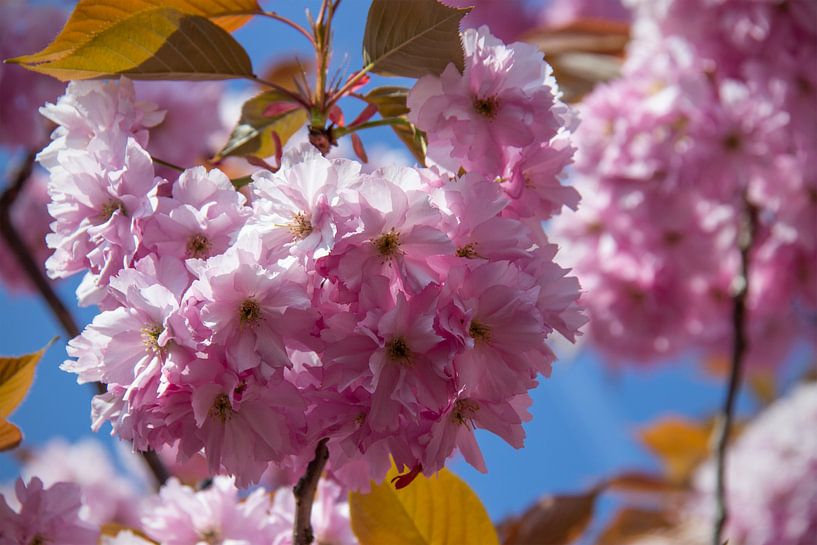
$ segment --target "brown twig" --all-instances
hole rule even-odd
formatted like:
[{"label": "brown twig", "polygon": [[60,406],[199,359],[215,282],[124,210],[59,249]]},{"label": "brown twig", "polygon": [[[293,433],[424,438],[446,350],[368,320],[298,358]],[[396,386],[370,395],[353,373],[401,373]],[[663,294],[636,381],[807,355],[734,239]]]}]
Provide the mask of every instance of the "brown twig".
[{"label": "brown twig", "polygon": [[305,472],[293,489],[296,502],[295,520],[293,534],[293,545],[311,545],[314,539],[314,535],[311,523],[311,513],[318,482],[329,457],[327,445],[328,438],[324,438],[318,442],[315,452],[315,458],[309,463]]},{"label": "brown twig", "polygon": [[733,332],[732,349],[726,398],[721,412],[718,418],[715,437],[716,451],[716,514],[711,545],[723,545],[722,536],[728,516],[728,506],[726,496],[726,464],[728,444],[732,426],[735,402],[741,385],[743,361],[748,348],[747,319],[747,301],[749,290],[750,254],[755,235],[757,219],[755,210],[744,194],[739,220],[737,238],[740,257],[740,269],[736,278],[734,292],[732,298],[733,303],[732,316]]},{"label": "brown twig", "polygon": [[[32,150],[25,158],[8,186],[0,196],[0,234],[29,280],[45,301],[69,339],[79,336],[81,332],[74,317],[58,296],[52,285],[30,253],[29,249],[23,241],[11,219],[12,206],[24,188],[32,173],[37,153]],[[169,473],[154,451],[146,451],[141,454],[160,487],[169,477]],[[106,393],[105,385],[95,381],[94,386],[98,394]]]},{"label": "brown twig", "polygon": [[20,166],[12,181],[0,197],[0,233],[7,245],[31,283],[37,290],[46,302],[67,335],[71,338],[78,336],[81,332],[70,312],[55,292],[50,282],[44,274],[19,235],[11,219],[11,210],[13,204],[23,189],[32,172],[35,159],[36,152],[30,152]]}]

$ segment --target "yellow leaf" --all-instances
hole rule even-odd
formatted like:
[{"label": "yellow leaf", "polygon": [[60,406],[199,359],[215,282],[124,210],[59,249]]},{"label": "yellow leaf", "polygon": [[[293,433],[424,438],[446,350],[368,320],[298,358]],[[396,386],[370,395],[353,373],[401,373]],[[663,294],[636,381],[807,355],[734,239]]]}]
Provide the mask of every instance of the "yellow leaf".
[{"label": "yellow leaf", "polygon": [[0,452],[10,450],[16,448],[22,440],[22,432],[13,424],[4,420],[0,420]]},{"label": "yellow leaf", "polygon": [[232,31],[244,24],[251,14],[261,11],[256,0],[79,0],[64,28],[51,44],[39,53],[23,57],[25,63],[35,63],[51,61],[65,56],[87,42],[89,38],[94,36],[137,13],[157,8],[171,8],[182,13],[210,18],[217,24],[228,31]]},{"label": "yellow leaf", "polygon": [[33,381],[35,367],[45,352],[56,339],[52,339],[49,343],[40,350],[36,352],[17,357],[0,357],[0,417],[7,418],[23,400]]},{"label": "yellow leaf", "polygon": [[352,527],[361,545],[499,545],[496,532],[480,500],[468,486],[458,477],[444,469],[431,479],[420,475],[407,487],[396,491],[390,480],[399,473],[393,466],[383,484],[373,484],[370,494],[350,493],[351,522]]},{"label": "yellow leaf", "polygon": [[36,352],[17,357],[0,357],[0,451],[10,450],[18,446],[22,439],[22,433],[16,426],[6,421],[7,417],[15,410],[25,397],[33,382],[35,368],[45,352],[56,339],[52,339],[49,343],[40,350]]},{"label": "yellow leaf", "polygon": [[679,483],[687,482],[695,468],[709,456],[710,450],[709,442],[713,426],[711,422],[697,422],[677,417],[667,417],[641,430],[640,434],[642,442],[661,459],[668,477],[674,482]]},{"label": "yellow leaf", "polygon": [[172,8],[160,7],[141,11],[114,18],[113,23],[107,19],[89,21],[85,32],[73,31],[70,41],[61,42],[61,36],[45,50],[37,54],[20,57],[11,60],[31,70],[55,77],[61,80],[88,79],[119,75],[126,75],[134,79],[182,79],[207,80],[252,76],[252,64],[242,46],[227,32],[205,17],[187,14]]},{"label": "yellow leaf", "polygon": [[293,134],[307,122],[307,112],[299,104],[291,102],[287,97],[275,91],[269,91],[258,95],[245,102],[242,108],[241,118],[230,136],[227,145],[215,156],[216,161],[228,156],[240,156],[253,155],[259,157],[268,157],[274,155],[276,151],[276,144],[272,133],[276,132],[283,146]]}]

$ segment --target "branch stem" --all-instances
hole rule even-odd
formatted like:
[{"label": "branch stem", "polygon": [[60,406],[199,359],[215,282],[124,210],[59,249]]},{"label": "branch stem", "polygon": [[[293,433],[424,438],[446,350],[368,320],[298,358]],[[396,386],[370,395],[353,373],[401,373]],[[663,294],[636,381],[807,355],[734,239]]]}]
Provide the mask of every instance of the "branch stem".
[{"label": "branch stem", "polygon": [[305,472],[293,489],[296,503],[295,519],[293,533],[293,545],[311,545],[314,539],[314,534],[311,522],[312,508],[319,480],[329,457],[327,445],[328,438],[324,438],[318,442],[315,452],[315,457],[308,465]]},{"label": "branch stem", "polygon": [[399,118],[384,118],[366,122],[351,126],[337,127],[332,130],[334,134],[337,138],[360,130],[382,126],[405,125],[411,124],[405,119],[397,117]]},{"label": "branch stem", "polygon": [[314,48],[315,45],[315,41],[311,34],[302,26],[295,22],[289,19],[274,12],[270,11],[264,11],[259,14],[283,23],[289,26],[307,38]]},{"label": "branch stem", "polygon": [[750,256],[756,229],[756,212],[744,194],[739,219],[737,238],[740,260],[740,269],[735,279],[734,292],[732,298],[732,316],[733,334],[729,375],[726,395],[721,412],[718,417],[715,433],[716,457],[716,513],[712,537],[712,545],[723,545],[723,533],[728,517],[728,504],[726,494],[726,468],[728,444],[734,417],[734,410],[742,379],[744,358],[748,349],[748,334],[747,301],[749,290]]},{"label": "branch stem", "polygon": [[362,68],[362,69],[349,78],[343,86],[334,92],[327,106],[330,107],[334,104],[347,93],[365,76],[374,68],[374,64],[370,63]]}]

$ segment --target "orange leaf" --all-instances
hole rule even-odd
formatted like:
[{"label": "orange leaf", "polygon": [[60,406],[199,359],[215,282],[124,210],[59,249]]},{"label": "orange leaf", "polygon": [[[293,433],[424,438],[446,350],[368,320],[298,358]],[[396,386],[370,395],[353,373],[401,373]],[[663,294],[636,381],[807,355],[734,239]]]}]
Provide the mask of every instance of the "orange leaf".
[{"label": "orange leaf", "polygon": [[15,448],[22,442],[22,432],[13,424],[4,420],[0,420],[0,452],[10,450]]},{"label": "orange leaf", "polygon": [[697,466],[710,455],[710,437],[713,427],[712,422],[697,422],[678,417],[667,417],[648,426],[640,432],[641,442],[662,460],[668,478],[672,481],[679,484],[686,483]]},{"label": "orange leaf", "polygon": [[674,527],[674,521],[668,513],[660,511],[627,507],[618,511],[613,519],[596,541],[596,545],[625,545],[646,536],[654,534],[659,531]]}]

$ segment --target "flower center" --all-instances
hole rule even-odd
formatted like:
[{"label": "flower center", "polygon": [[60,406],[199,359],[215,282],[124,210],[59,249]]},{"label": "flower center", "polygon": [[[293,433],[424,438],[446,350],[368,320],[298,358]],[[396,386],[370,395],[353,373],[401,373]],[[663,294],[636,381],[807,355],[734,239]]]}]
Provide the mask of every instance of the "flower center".
[{"label": "flower center", "polygon": [[724,138],[723,143],[724,148],[728,151],[738,151],[742,145],[741,137],[738,133],[734,133],[734,132],[729,134]]},{"label": "flower center", "polygon": [[399,336],[391,339],[385,346],[387,356],[390,360],[401,364],[402,365],[410,365],[412,353],[404,337]]},{"label": "flower center", "polygon": [[458,257],[469,258],[469,259],[477,257],[477,254],[475,249],[476,243],[469,243],[461,247],[456,250],[456,254]]},{"label": "flower center", "polygon": [[287,226],[292,234],[294,239],[301,240],[305,238],[311,234],[313,230],[313,227],[309,218],[304,212],[299,212],[293,215],[293,220]]},{"label": "flower center", "polygon": [[212,246],[211,242],[202,234],[198,233],[193,235],[188,239],[187,246],[187,256],[193,258],[205,258],[209,256],[209,253]]},{"label": "flower center", "polygon": [[485,343],[490,341],[491,336],[491,332],[489,327],[475,320],[472,320],[469,329],[469,334],[474,340],[476,344]]},{"label": "flower center", "polygon": [[210,411],[210,416],[217,418],[223,423],[224,423],[231,418],[233,411],[232,406],[228,397],[226,394],[221,394],[216,397]]},{"label": "flower center", "polygon": [[127,216],[127,211],[124,205],[120,200],[116,199],[112,199],[103,205],[100,211],[100,217],[103,221],[108,221],[113,215],[118,210],[122,215]]},{"label": "flower center", "polygon": [[200,534],[200,539],[205,543],[209,544],[214,545],[220,542],[221,540],[220,536],[218,531],[214,529],[208,529]]},{"label": "flower center", "polygon": [[46,540],[41,534],[37,534],[29,541],[28,545],[44,545],[46,544]]},{"label": "flower center", "polygon": [[478,403],[469,399],[460,399],[455,401],[453,410],[451,416],[452,421],[458,424],[466,424],[474,419],[476,413],[480,408]]},{"label": "flower center", "polygon": [[396,255],[399,251],[400,246],[399,233],[393,229],[388,232],[373,240],[373,244],[380,255],[385,258],[390,258]]},{"label": "flower center", "polygon": [[253,298],[248,298],[242,302],[239,308],[239,318],[242,323],[248,324],[252,324],[258,321],[261,317],[261,309],[257,302]]},{"label": "flower center", "polygon": [[159,352],[161,349],[157,340],[164,330],[163,326],[156,324],[146,324],[141,330],[142,341],[147,350],[153,352]]},{"label": "flower center", "polygon": [[496,95],[484,98],[475,98],[473,105],[476,112],[485,117],[491,119],[495,118],[499,109],[499,101]]}]

